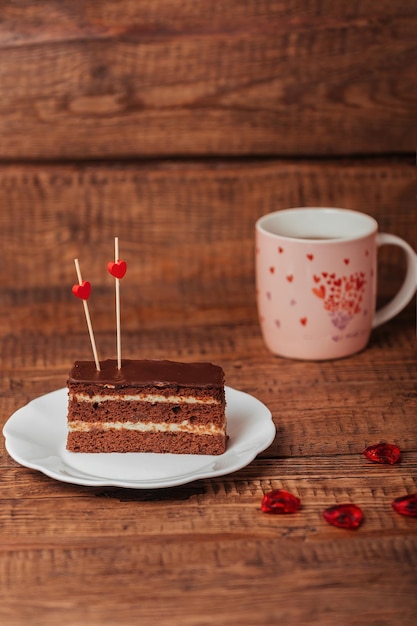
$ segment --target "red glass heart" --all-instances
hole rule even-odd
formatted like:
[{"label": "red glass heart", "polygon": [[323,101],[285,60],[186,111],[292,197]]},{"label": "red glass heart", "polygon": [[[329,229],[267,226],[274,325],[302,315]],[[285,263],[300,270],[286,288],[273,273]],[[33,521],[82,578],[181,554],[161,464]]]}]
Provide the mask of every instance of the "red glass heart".
[{"label": "red glass heart", "polygon": [[277,489],[269,492],[264,495],[262,500],[261,507],[264,513],[282,514],[289,513],[294,513],[298,511],[300,507],[300,499],[292,494],[282,489]]},{"label": "red glass heart", "polygon": [[401,452],[399,447],[393,444],[385,443],[379,443],[367,447],[363,452],[366,458],[374,462],[378,463],[389,464],[393,464],[399,461],[401,456]]},{"label": "red glass heart", "polygon": [[109,262],[108,265],[108,270],[110,274],[114,277],[119,279],[123,278],[125,274],[127,269],[127,265],[125,261],[121,260],[116,261],[118,262]]},{"label": "red glass heart", "polygon": [[417,517],[417,493],[412,494],[404,496],[394,499],[391,503],[391,505],[396,512],[402,515],[413,517]]},{"label": "red glass heart", "polygon": [[82,283],[80,284],[73,285],[72,290],[73,294],[77,297],[83,300],[87,300],[89,298],[91,291],[91,286],[90,282],[86,281],[82,281]]},{"label": "red glass heart", "polygon": [[339,528],[350,529],[355,529],[359,527],[363,520],[363,514],[361,509],[355,504],[348,503],[344,504],[335,505],[326,509],[323,513],[324,519],[330,524]]}]

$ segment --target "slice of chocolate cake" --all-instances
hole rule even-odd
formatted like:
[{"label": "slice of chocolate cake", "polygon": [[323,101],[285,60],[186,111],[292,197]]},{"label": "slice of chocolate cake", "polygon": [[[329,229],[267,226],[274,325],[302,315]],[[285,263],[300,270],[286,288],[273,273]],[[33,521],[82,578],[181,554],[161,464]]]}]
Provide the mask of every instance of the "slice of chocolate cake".
[{"label": "slice of chocolate cake", "polygon": [[224,453],[226,448],[226,431],[224,374],[221,367],[208,363],[182,363],[164,360],[123,360],[121,370],[117,369],[117,360],[107,360],[100,363],[101,371],[97,370],[94,361],[76,361],[70,373],[67,385],[69,394],[67,450],[74,452],[141,452],[218,455]]}]

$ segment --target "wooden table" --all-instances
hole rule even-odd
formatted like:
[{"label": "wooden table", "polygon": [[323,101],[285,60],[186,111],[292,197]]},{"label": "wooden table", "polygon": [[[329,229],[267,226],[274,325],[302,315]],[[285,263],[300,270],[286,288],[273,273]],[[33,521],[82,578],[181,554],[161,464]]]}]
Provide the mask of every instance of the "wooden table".
[{"label": "wooden table", "polygon": [[[417,492],[417,346],[414,301],[395,319],[374,331],[367,350],[346,360],[318,363],[291,361],[272,356],[263,345],[256,314],[254,278],[254,223],[263,213],[293,206],[338,206],[365,211],[378,219],[381,230],[400,235],[417,249],[416,168],[417,9],[410,1],[365,0],[348,6],[340,0],[232,0],[213,2],[174,0],[46,0],[42,2],[2,2],[0,33],[0,236],[2,263],[0,282],[0,426],[17,409],[42,394],[64,387],[73,360],[92,357],[81,305],[70,293],[76,278],[73,260],[79,258],[84,277],[93,283],[90,308],[100,356],[115,358],[114,285],[106,270],[116,235],[129,270],[122,284],[122,356],[211,361],[223,365],[228,386],[250,393],[270,407],[277,430],[275,442],[248,466],[232,474],[165,489],[87,487],[59,482],[14,462],[0,441],[0,624],[7,626],[272,626],[414,626],[417,621],[417,519],[400,516],[390,508],[393,498]],[[329,526],[321,516],[326,507],[347,501],[361,506],[366,519],[355,532]],[[396,291],[403,271],[402,257],[387,249],[380,252],[379,305]],[[303,508],[294,515],[276,516],[261,512],[262,494],[281,487],[300,497]],[[393,466],[370,463],[362,454],[365,446],[383,441],[399,444],[402,461]]]},{"label": "wooden table", "polygon": [[[233,474],[165,489],[149,490],[80,486],[61,483],[15,463],[1,447],[0,567],[1,587],[0,619],[6,626],[63,624],[116,625],[289,624],[413,624],[417,615],[417,520],[396,515],[389,504],[394,498],[417,491],[417,357],[413,310],[374,333],[368,350],[346,360],[318,363],[298,362],[273,357],[264,349],[256,319],[240,323],[203,323],[197,326],[172,327],[127,333],[124,339],[128,355],[138,354],[212,360],[224,366],[228,385],[255,395],[271,409],[278,433],[272,446],[247,467]],[[11,411],[40,394],[65,385],[65,375],[74,353],[89,341],[82,333],[74,337],[51,334],[48,320],[30,331],[18,328],[14,334],[1,334],[1,415],[3,424]],[[362,507],[366,520],[356,532],[330,527],[321,516],[326,506],[349,501]],[[276,488],[284,488],[301,498],[302,509],[294,515],[276,516],[260,512],[262,494]],[[392,466],[372,464],[361,454],[366,445],[381,441],[398,443],[403,453],[401,463]],[[112,351],[114,332],[99,332],[100,347]]]}]

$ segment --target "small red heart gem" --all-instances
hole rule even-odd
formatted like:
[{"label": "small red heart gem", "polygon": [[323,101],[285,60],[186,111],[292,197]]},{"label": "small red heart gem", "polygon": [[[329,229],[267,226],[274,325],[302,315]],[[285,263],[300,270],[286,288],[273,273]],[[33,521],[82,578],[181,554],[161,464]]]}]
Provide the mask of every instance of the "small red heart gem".
[{"label": "small red heart gem", "polygon": [[275,271],[275,267],[271,266],[269,269],[269,271],[272,275]]},{"label": "small red heart gem", "polygon": [[313,278],[316,283],[319,282],[320,282],[321,279],[320,276],[314,275]]},{"label": "small red heart gem", "polygon": [[312,261],[314,259],[314,255],[312,254],[308,254],[306,255],[308,259],[308,260]]},{"label": "small red heart gem", "polygon": [[282,489],[276,489],[265,494],[262,499],[261,508],[264,513],[282,514],[289,513],[294,513],[298,511],[300,507],[300,499],[292,494]]},{"label": "small red heart gem", "polygon": [[109,262],[108,265],[108,270],[110,274],[114,277],[119,279],[123,278],[125,274],[127,269],[127,265],[125,261],[121,260],[116,261],[118,262]]},{"label": "small red heart gem", "polygon": [[293,275],[287,275],[286,278],[288,282],[292,282],[293,280]]},{"label": "small red heart gem", "polygon": [[73,285],[72,290],[73,294],[77,297],[83,300],[87,300],[89,298],[91,291],[91,286],[90,282],[86,281],[82,281],[82,283],[80,284]]},{"label": "small red heart gem", "polygon": [[300,319],[300,322],[304,327],[307,323],[307,318],[305,317]]},{"label": "small red heart gem", "polygon": [[346,258],[345,257],[344,262],[347,266],[350,262],[350,259]]},{"label": "small red heart gem", "polygon": [[355,529],[359,527],[363,520],[363,514],[360,508],[354,504],[349,503],[345,504],[341,504],[330,507],[323,512],[324,519],[330,524],[339,528],[351,529]]},{"label": "small red heart gem", "polygon": [[365,449],[363,453],[366,458],[374,462],[388,464],[394,464],[399,461],[401,456],[401,452],[399,447],[393,444],[385,443],[381,443],[377,444],[371,445]]},{"label": "small red heart gem", "polygon": [[404,496],[394,499],[391,503],[391,505],[396,512],[402,515],[413,517],[417,517],[417,493],[412,494]]},{"label": "small red heart gem", "polygon": [[283,253],[284,249],[280,246],[278,247],[278,251],[280,254]]}]

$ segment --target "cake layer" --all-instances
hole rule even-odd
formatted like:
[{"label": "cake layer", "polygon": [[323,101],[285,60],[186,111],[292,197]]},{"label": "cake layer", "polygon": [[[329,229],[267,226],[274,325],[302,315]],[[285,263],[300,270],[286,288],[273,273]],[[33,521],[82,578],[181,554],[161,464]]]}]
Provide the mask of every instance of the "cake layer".
[{"label": "cake layer", "polygon": [[94,403],[94,402],[119,400],[128,401],[156,403],[185,404],[202,404],[211,405],[216,404],[221,405],[224,401],[224,390],[221,388],[205,388],[200,390],[196,388],[166,386],[168,387],[154,387],[149,384],[143,387],[137,386],[133,384],[125,385],[121,388],[110,388],[106,385],[93,384],[89,385],[82,383],[76,383],[68,381],[69,398],[77,400]]},{"label": "cake layer", "polygon": [[84,453],[139,452],[218,455],[223,454],[226,449],[226,437],[222,434],[206,435],[187,433],[165,433],[141,432],[121,430],[115,430],[99,431],[95,430],[87,433],[83,432],[69,432],[67,447],[71,451]]},{"label": "cake layer", "polygon": [[119,389],[128,386],[141,387],[145,386],[162,387],[198,388],[202,390],[206,388],[222,388],[224,384],[224,376],[222,368],[210,363],[182,363],[165,360],[136,360],[122,359],[122,369],[118,370],[116,360],[110,359],[100,362],[101,371],[97,371],[94,361],[76,361],[70,373],[67,387],[71,387],[73,383],[85,383],[90,389],[97,385],[102,389],[104,385],[110,388]]},{"label": "cake layer", "polygon": [[110,430],[128,430],[140,432],[168,432],[177,433],[188,432],[194,434],[224,434],[224,429],[211,424],[205,425],[201,424],[195,425],[191,421],[185,420],[180,423],[143,421],[145,422],[119,421],[101,421],[95,422],[77,421],[76,420],[68,422],[68,430],[71,432],[95,432],[99,430],[105,431]]},{"label": "cake layer", "polygon": [[117,416],[117,421],[146,422],[165,422],[180,423],[184,420],[205,425],[212,424],[224,427],[225,420],[224,411],[224,403],[208,404],[152,402],[137,402],[120,398],[111,401],[107,400],[91,402],[80,400],[70,394],[69,399],[69,419],[86,422],[109,422],[114,421],[114,416]]}]

